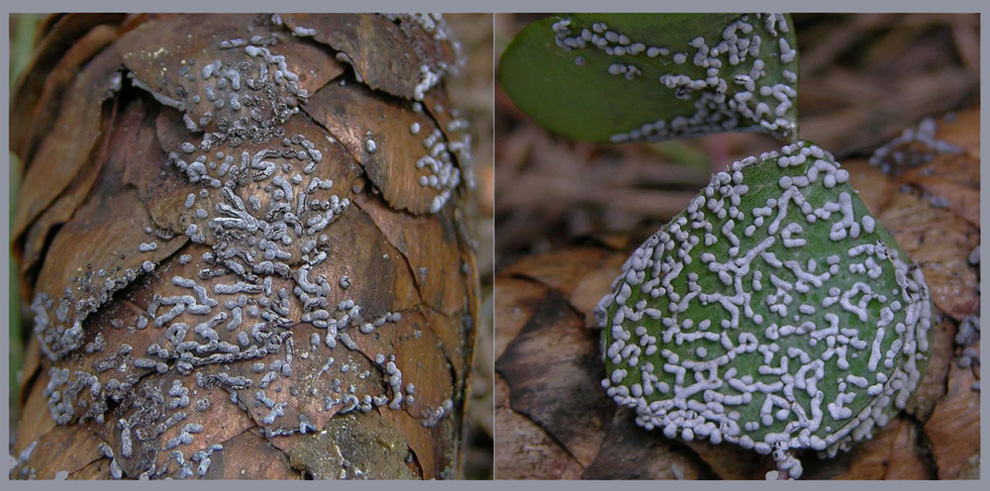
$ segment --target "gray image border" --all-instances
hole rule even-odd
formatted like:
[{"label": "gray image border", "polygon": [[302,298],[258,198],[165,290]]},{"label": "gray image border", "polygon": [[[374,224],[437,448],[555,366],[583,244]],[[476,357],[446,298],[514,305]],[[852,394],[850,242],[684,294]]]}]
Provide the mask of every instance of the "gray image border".
[{"label": "gray image border", "polygon": [[[285,11],[324,11],[347,12],[392,11],[477,12],[484,13],[577,11],[584,12],[709,12],[754,10],[796,12],[923,12],[982,13],[988,8],[975,0],[949,0],[936,3],[909,0],[872,2],[866,6],[863,1],[833,0],[823,4],[766,1],[744,2],[720,0],[703,3],[654,0],[623,0],[607,2],[587,0],[552,1],[546,0],[376,0],[347,3],[307,0],[290,0],[277,3]],[[272,3],[255,0],[242,0],[233,5],[189,0],[173,0],[167,3],[158,2],[106,0],[83,4],[66,0],[39,0],[34,2],[5,5],[7,13],[81,11],[106,12],[114,11],[229,12],[271,11]],[[346,489],[395,490],[397,486],[410,491],[442,488],[476,490],[488,489],[555,490],[567,491],[594,490],[603,485],[594,481],[580,482],[533,481],[496,481],[436,482],[349,482],[332,484]],[[745,490],[788,489],[835,489],[832,484],[824,481],[770,482],[732,482],[716,481],[661,483],[646,481],[625,481],[618,485],[629,490],[655,490],[658,485],[671,486],[677,489],[734,489]],[[4,489],[49,489],[102,490],[104,486],[125,486],[129,484],[114,482],[9,481],[3,484]],[[230,482],[226,481],[195,481],[185,484],[197,489],[232,491],[247,489],[272,489],[265,481]],[[874,489],[920,490],[929,489],[932,484],[920,481],[860,482],[850,483],[857,488],[869,485]],[[2,235],[5,244],[10,244],[9,199],[1,199],[0,218],[3,222]],[[981,36],[981,93],[986,87],[987,39]],[[938,484],[961,490],[983,489],[977,480]],[[1,52],[5,66],[9,66],[9,21],[3,24],[5,49]],[[984,201],[981,205],[981,231],[990,223],[990,205]],[[5,361],[0,382],[6,393],[9,389],[9,364]],[[7,94],[2,103],[7,114],[10,109],[9,75],[2,78]],[[3,120],[3,141],[9,149],[9,117]],[[5,356],[9,358],[9,339],[5,334],[0,340]],[[144,487],[171,486],[165,481],[137,485]],[[2,276],[9,277],[10,261],[3,261]],[[981,418],[986,415],[986,397],[981,393]],[[0,410],[6,422],[9,417],[9,407],[5,403]],[[981,425],[981,449],[986,441],[987,428]],[[9,284],[6,280],[2,284],[4,298],[9,298]],[[9,441],[9,427],[5,424],[1,430],[5,441]],[[301,482],[293,486],[322,486],[326,484]],[[9,319],[9,303],[5,305],[2,319]],[[988,188],[987,182],[980,180],[981,196]],[[981,130],[981,139],[988,134],[985,125]],[[10,163],[8,157],[5,161],[9,177]],[[981,312],[988,303],[981,300]],[[981,119],[985,120],[986,112],[981,110]]]}]

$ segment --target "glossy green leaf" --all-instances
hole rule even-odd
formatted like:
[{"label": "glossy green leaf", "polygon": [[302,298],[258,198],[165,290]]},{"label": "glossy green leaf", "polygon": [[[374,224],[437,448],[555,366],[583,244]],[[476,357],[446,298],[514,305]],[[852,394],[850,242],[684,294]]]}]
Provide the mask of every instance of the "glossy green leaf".
[{"label": "glossy green leaf", "polygon": [[499,69],[500,82],[517,106],[546,128],[571,138],[595,142],[618,142],[643,139],[659,140],[729,131],[765,130],[784,140],[793,140],[797,134],[797,44],[789,15],[762,14],[569,14],[534,22],[517,35],[502,56]]},{"label": "glossy green leaf", "polygon": [[595,312],[602,324],[607,393],[620,404],[637,409],[639,425],[662,430],[669,437],[710,439],[714,443],[727,441],[775,455],[792,477],[800,473],[800,467],[787,469],[795,461],[786,455],[794,449],[812,449],[832,453],[868,436],[903,406],[925,372],[932,331],[929,293],[920,269],[909,261],[892,236],[868,211],[848,181],[848,173],[819,147],[803,142],[733,164],[729,171],[717,173],[690,205],[634,253]]}]

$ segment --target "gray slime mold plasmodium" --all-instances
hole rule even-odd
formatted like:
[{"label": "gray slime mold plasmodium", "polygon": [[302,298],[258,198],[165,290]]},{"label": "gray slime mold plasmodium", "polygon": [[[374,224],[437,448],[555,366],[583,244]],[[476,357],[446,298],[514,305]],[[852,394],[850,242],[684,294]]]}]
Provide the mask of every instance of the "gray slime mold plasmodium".
[{"label": "gray slime mold plasmodium", "polygon": [[683,211],[633,253],[595,311],[602,333],[606,378],[601,382],[609,397],[622,406],[635,409],[637,425],[687,440],[706,439],[716,444],[728,441],[764,454],[773,453],[779,469],[799,478],[802,469],[793,451],[807,448],[832,456],[886,424],[920,382],[927,366],[932,322],[930,295],[921,271],[896,244],[892,236],[868,212],[849,182],[849,174],[824,150],[806,141],[733,163],[726,171],[717,173]]}]

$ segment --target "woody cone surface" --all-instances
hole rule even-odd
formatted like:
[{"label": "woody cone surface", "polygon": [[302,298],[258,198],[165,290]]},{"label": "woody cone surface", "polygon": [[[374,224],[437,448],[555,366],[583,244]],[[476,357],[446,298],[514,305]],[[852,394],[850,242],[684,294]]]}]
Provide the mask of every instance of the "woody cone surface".
[{"label": "woody cone surface", "polygon": [[477,276],[462,213],[470,172],[468,129],[447,100],[443,78],[457,69],[456,50],[442,21],[432,17],[357,15],[60,15],[43,22],[33,60],[16,84],[11,113],[11,147],[26,164],[11,234],[24,297],[32,308],[34,332],[25,354],[12,478],[203,478],[457,478],[461,424],[477,307]]}]

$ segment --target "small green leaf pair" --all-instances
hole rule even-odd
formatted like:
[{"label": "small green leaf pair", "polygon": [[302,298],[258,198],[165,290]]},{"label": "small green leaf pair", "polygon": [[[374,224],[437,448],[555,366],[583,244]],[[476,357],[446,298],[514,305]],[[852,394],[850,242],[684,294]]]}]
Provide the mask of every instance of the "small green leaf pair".
[{"label": "small green leaf pair", "polygon": [[887,230],[872,217],[849,182],[849,176],[827,151],[797,138],[797,45],[789,16],[774,14],[577,14],[545,19],[525,28],[503,54],[499,79],[516,104],[544,127],[572,138],[597,142],[671,139],[729,131],[762,130],[790,143],[779,151],[745,159],[714,175],[688,207],[635,251],[595,311],[600,324],[606,375],[602,383],[609,397],[637,412],[636,424],[687,440],[729,441],[774,457],[780,470],[795,478],[802,472],[794,451],[808,448],[831,455],[870,435],[904,405],[925,374],[931,342],[931,300],[923,277]]}]

